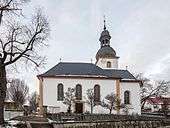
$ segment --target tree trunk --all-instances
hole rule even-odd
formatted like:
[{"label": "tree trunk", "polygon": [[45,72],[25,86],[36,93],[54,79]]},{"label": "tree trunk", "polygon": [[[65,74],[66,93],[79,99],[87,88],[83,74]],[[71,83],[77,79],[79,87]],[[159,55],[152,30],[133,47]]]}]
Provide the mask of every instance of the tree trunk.
[{"label": "tree trunk", "polygon": [[112,109],[108,109],[110,110],[109,114],[111,114],[112,113]]},{"label": "tree trunk", "polygon": [[93,114],[93,104],[91,102],[91,114]]},{"label": "tree trunk", "polygon": [[73,106],[69,105],[68,108],[67,112],[70,114],[71,112],[72,114],[71,107]]},{"label": "tree trunk", "polygon": [[1,126],[4,122],[4,103],[6,96],[6,89],[7,91],[6,83],[7,85],[6,73],[5,66],[2,66],[1,59],[0,57],[0,124]]},{"label": "tree trunk", "polygon": [[146,100],[142,102],[142,104],[141,109],[145,109],[144,108],[146,101]]}]

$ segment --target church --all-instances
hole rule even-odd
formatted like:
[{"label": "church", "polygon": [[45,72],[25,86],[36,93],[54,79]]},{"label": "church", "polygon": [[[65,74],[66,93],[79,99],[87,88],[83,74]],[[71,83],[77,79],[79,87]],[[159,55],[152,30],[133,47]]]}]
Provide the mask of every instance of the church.
[{"label": "church", "polygon": [[[110,41],[111,37],[108,30],[106,29],[105,20],[104,23],[104,27],[99,39],[100,43],[100,48],[96,54],[96,60],[95,64],[91,63],[64,62],[60,62],[56,65],[44,73],[37,76],[39,81],[39,91],[40,99],[39,101],[40,113],[43,113],[45,107],[47,112],[51,113],[55,113],[66,112],[68,107],[63,103],[65,92],[70,88],[75,88],[75,99],[73,104],[71,108],[72,112],[79,113],[83,113],[90,112],[90,106],[87,102],[87,93],[86,93],[88,89],[93,89],[94,93],[94,101],[99,103],[109,94],[114,93],[121,101],[121,103],[126,105],[130,114],[141,114],[140,93],[140,81],[135,78],[128,70],[119,69],[118,64],[119,57],[117,56],[116,52],[110,45]],[[98,104],[94,108],[94,113],[107,113],[109,112]],[[122,112],[120,110],[116,110],[115,113],[121,114]]]}]

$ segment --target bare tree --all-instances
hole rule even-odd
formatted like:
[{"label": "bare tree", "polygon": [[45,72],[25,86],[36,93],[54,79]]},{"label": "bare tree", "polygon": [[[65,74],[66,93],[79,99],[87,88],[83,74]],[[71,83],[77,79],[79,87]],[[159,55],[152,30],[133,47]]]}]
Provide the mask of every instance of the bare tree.
[{"label": "bare tree", "polygon": [[129,106],[125,104],[122,104],[123,111],[125,115],[128,115],[129,113]]},{"label": "bare tree", "polygon": [[[17,61],[18,62],[25,62],[25,64],[33,64],[38,67],[39,65],[43,64],[45,58],[39,54],[38,50],[39,51],[41,47],[45,45],[44,41],[45,41],[48,35],[49,31],[49,27],[48,22],[46,18],[39,9],[33,16],[31,21],[27,23],[25,21],[21,23],[23,17],[17,17],[22,15],[22,4],[27,0],[3,0],[1,1],[0,2],[0,52],[0,125],[4,123],[4,112],[3,110],[4,106],[4,102],[6,95],[7,84],[6,71],[7,67],[11,65],[15,65]],[[9,21],[5,16],[8,16],[6,15],[10,15]],[[3,20],[6,23],[2,23]]]},{"label": "bare tree", "polygon": [[163,102],[161,111],[162,111],[165,117],[169,116],[168,115],[169,110],[170,100],[169,98],[162,98]]},{"label": "bare tree", "polygon": [[3,17],[13,15],[17,15],[18,16],[22,15],[22,9],[21,9],[23,4],[27,2],[28,1],[30,0],[1,0],[0,3],[0,25],[2,22]]},{"label": "bare tree", "polygon": [[87,95],[87,102],[90,106],[91,110],[91,115],[93,113],[93,109],[95,105],[94,96],[94,89],[88,89],[86,93]]},{"label": "bare tree", "polygon": [[168,81],[163,81],[165,80],[159,81],[157,81],[151,82],[150,79],[143,77],[143,74],[139,73],[141,74],[136,75],[136,78],[142,81],[141,92],[140,91],[141,99],[142,109],[144,109],[145,104],[148,99],[152,97],[159,97],[167,94],[168,92],[168,86],[170,86],[170,82]]},{"label": "bare tree", "polygon": [[67,108],[68,113],[71,113],[71,108],[73,103],[75,99],[75,89],[73,88],[68,88],[67,92],[65,92],[64,100],[63,103],[68,106],[68,110]]},{"label": "bare tree", "polygon": [[29,98],[29,107],[31,112],[36,112],[37,110],[38,104],[37,100],[38,96],[37,92],[33,92]]},{"label": "bare tree", "polygon": [[109,113],[111,114],[113,110],[124,108],[124,107],[123,103],[122,105],[120,99],[113,93],[109,94],[108,94],[102,102],[101,105],[107,109],[109,109]]},{"label": "bare tree", "polygon": [[8,89],[9,98],[16,103],[19,109],[23,109],[23,104],[26,102],[29,90],[28,86],[26,85],[24,81],[17,79],[13,79],[10,83],[10,87]]}]

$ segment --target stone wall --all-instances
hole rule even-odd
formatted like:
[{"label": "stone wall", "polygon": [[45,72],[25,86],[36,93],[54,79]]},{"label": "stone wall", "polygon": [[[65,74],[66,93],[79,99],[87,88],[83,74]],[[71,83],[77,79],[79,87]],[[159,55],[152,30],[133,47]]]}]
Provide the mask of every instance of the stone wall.
[{"label": "stone wall", "polygon": [[126,121],[124,120],[131,121],[160,121],[167,118],[159,116],[157,116],[135,115],[122,115],[106,114],[66,114],[63,113],[59,114],[48,114],[47,117],[48,118],[54,121],[59,122],[71,121],[74,122],[85,122],[102,121]]},{"label": "stone wall", "polygon": [[[48,117],[47,118],[43,117],[32,116],[28,117],[19,117],[14,119],[22,122],[26,122],[30,124],[30,127],[28,128],[165,128],[165,126],[170,126],[170,118],[151,116],[147,116],[127,115],[99,114],[74,114],[57,114],[53,115],[48,115]],[[18,128],[27,128],[26,124],[25,123],[25,127],[21,126],[24,124],[20,124],[16,127]]]},{"label": "stone wall", "polygon": [[56,121],[52,123],[54,128],[157,128],[161,127],[161,128],[168,125],[170,126],[170,119],[164,117],[148,116],[130,115],[123,115],[105,114],[75,114],[77,115],[71,114],[72,115],[66,114],[62,114],[58,115],[53,115],[51,119]]},{"label": "stone wall", "polygon": [[121,121],[113,122],[105,121],[102,121],[98,122],[89,122],[75,123],[71,123],[55,124],[57,123],[53,124],[53,127],[55,128],[156,128],[161,127],[161,128],[165,126],[165,123],[162,121]]}]

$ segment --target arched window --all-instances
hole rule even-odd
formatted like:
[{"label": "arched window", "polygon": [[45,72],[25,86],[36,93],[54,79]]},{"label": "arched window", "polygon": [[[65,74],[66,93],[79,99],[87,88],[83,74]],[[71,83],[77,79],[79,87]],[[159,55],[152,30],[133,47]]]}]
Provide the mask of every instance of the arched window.
[{"label": "arched window", "polygon": [[107,46],[108,44],[108,40],[106,38],[105,43]]},{"label": "arched window", "polygon": [[94,101],[96,102],[100,102],[100,86],[99,85],[95,85],[94,88]]},{"label": "arched window", "polygon": [[79,84],[77,84],[76,87],[76,99],[78,100],[82,100],[82,86]]},{"label": "arched window", "polygon": [[130,92],[129,91],[125,91],[124,94],[124,104],[130,104]]},{"label": "arched window", "polygon": [[104,44],[105,43],[103,39],[102,43]]},{"label": "arched window", "polygon": [[109,60],[107,63],[107,68],[111,68],[111,62]]},{"label": "arched window", "polygon": [[64,95],[64,91],[63,84],[59,83],[61,84],[58,84],[57,89],[58,94],[57,99],[59,101],[63,101]]}]

